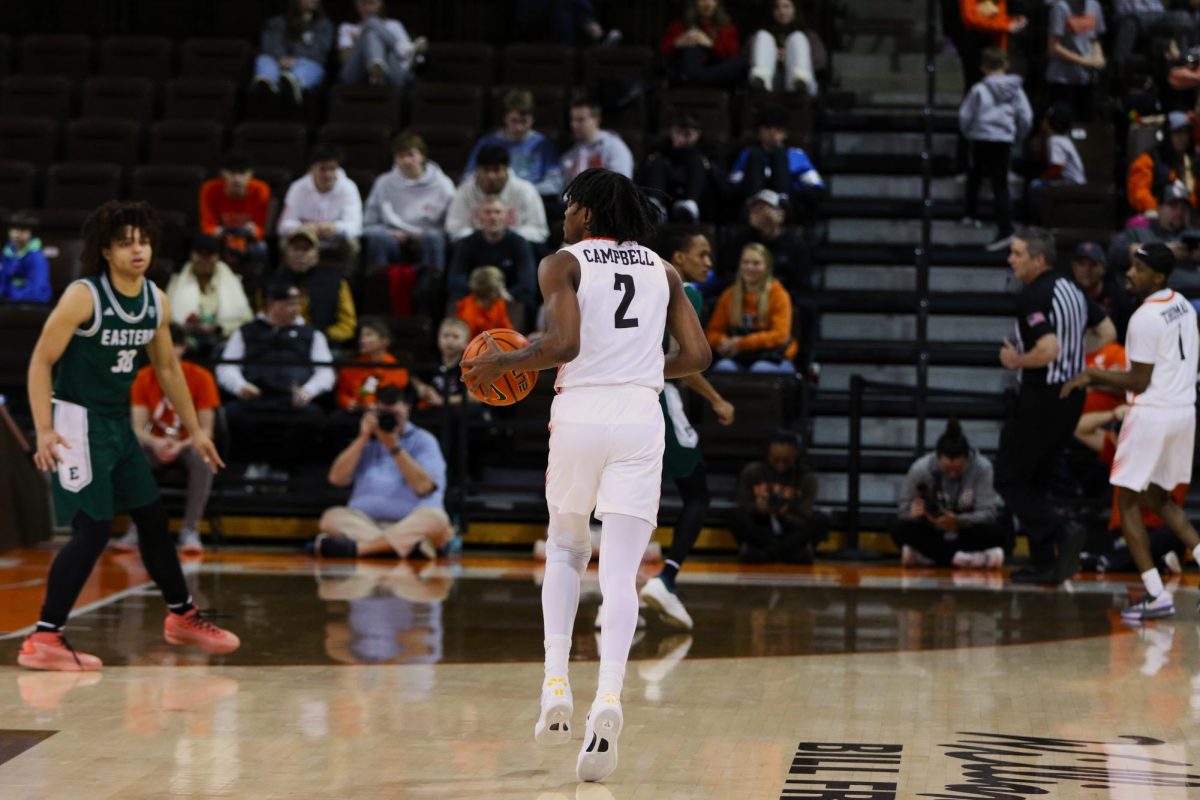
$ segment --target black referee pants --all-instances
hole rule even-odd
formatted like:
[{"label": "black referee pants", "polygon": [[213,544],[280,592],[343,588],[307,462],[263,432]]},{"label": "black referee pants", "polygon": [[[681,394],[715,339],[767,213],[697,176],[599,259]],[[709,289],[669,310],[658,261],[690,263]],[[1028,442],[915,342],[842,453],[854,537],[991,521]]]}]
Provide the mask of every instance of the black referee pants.
[{"label": "black referee pants", "polygon": [[1001,432],[995,472],[995,486],[1011,513],[1015,515],[1029,540],[1032,567],[1036,570],[1055,568],[1055,544],[1066,522],[1053,505],[1048,494],[1055,463],[1071,439],[1084,405],[1084,392],[1077,390],[1064,399],[1059,398],[1060,384],[1036,387],[1022,386]]}]

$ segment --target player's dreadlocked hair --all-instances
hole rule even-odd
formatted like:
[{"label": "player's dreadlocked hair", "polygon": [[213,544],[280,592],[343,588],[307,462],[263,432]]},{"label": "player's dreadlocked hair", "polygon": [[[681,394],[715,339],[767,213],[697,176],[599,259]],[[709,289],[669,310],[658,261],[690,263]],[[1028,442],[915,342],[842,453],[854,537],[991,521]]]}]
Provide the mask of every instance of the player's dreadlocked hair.
[{"label": "player's dreadlocked hair", "polygon": [[563,197],[565,204],[573,202],[591,212],[589,231],[592,236],[647,243],[653,237],[658,211],[644,192],[625,176],[603,168],[590,168],[579,174],[564,190]]},{"label": "player's dreadlocked hair", "polygon": [[99,275],[107,273],[108,265],[101,251],[109,246],[124,233],[126,228],[131,227],[150,239],[152,247],[157,249],[160,231],[158,215],[148,203],[141,201],[123,201],[111,200],[100,206],[88,216],[83,225],[82,232],[84,243],[81,259],[86,271]]}]

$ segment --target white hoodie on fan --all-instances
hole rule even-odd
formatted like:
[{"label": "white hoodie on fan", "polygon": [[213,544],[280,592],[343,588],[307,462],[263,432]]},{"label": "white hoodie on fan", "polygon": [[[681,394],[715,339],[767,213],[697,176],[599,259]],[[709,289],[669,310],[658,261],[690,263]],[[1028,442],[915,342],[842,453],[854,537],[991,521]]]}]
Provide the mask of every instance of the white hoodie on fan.
[{"label": "white hoodie on fan", "polygon": [[409,180],[395,165],[390,171],[379,176],[375,181],[366,202],[364,232],[370,234],[399,229],[418,236],[441,228],[456,187],[436,163],[427,160],[422,176]]},{"label": "white hoodie on fan", "polygon": [[339,166],[335,184],[330,191],[323,193],[318,191],[311,174],[306,174],[292,183],[287,191],[277,229],[280,236],[287,236],[305,222],[336,222],[338,233],[348,238],[358,238],[362,232],[362,198],[356,185]]}]

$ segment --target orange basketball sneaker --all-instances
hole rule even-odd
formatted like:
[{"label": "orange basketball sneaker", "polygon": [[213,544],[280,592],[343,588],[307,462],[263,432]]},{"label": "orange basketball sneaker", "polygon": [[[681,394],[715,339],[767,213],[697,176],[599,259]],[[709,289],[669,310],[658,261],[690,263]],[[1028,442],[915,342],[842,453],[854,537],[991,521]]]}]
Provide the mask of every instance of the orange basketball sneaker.
[{"label": "orange basketball sneaker", "polygon": [[196,608],[193,608],[185,614],[168,613],[164,622],[164,635],[167,642],[174,645],[193,645],[209,654],[224,654],[234,652],[240,645],[240,640],[236,635],[213,624]]},{"label": "orange basketball sneaker", "polygon": [[27,636],[18,655],[18,664],[28,669],[62,671],[98,671],[102,666],[101,660],[95,656],[77,651],[67,641],[61,632],[36,632]]}]

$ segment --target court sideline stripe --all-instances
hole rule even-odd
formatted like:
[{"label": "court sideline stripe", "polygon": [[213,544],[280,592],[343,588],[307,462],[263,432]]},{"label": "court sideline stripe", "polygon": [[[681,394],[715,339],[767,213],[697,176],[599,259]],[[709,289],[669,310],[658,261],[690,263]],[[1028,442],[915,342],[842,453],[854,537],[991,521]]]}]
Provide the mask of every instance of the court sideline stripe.
[{"label": "court sideline stripe", "polygon": [[[73,610],[69,615],[69,620],[84,615],[104,606],[123,599],[155,585],[153,581],[149,581],[132,586]],[[0,641],[8,640],[26,636],[36,629],[36,623],[14,631],[0,634]]]}]

